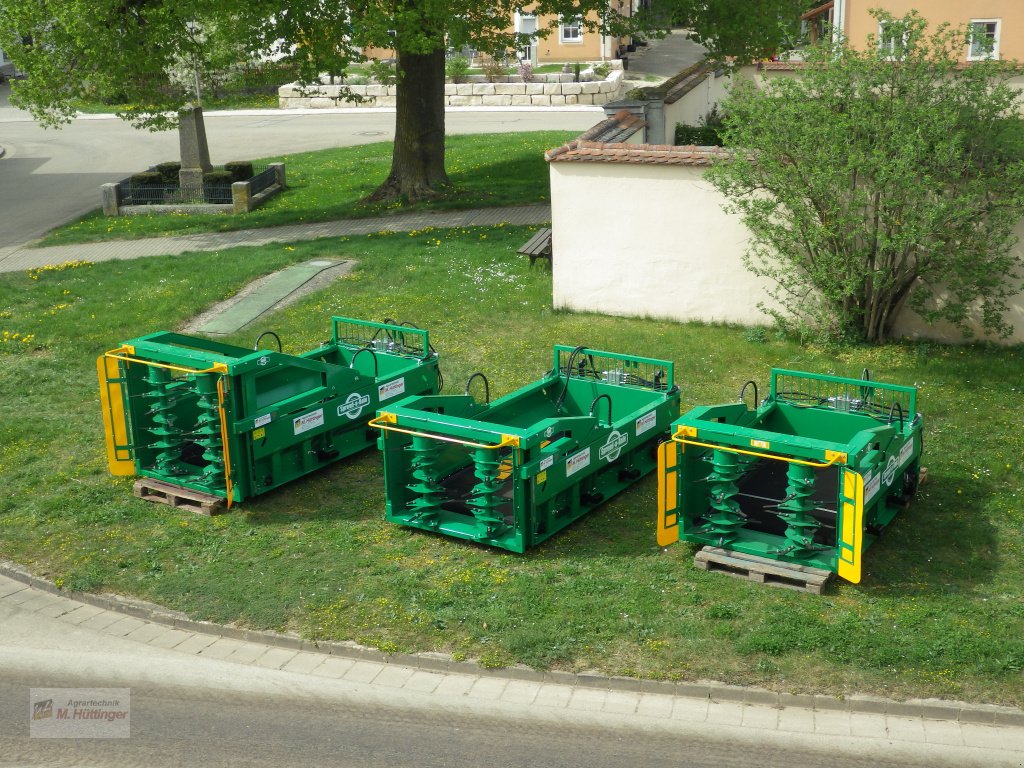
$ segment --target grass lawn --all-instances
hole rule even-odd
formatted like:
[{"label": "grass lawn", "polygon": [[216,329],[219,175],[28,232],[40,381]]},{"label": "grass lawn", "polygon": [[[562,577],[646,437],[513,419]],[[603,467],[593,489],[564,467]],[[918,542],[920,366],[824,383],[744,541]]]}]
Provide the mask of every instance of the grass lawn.
[{"label": "grass lawn", "polygon": [[[348,218],[354,218],[425,209],[461,209],[547,202],[549,198],[548,171],[543,152],[576,136],[575,132],[549,131],[508,134],[454,135],[446,138],[448,175],[454,186],[452,192],[442,199],[417,205],[394,203],[366,204],[359,202],[387,178],[392,162],[392,142],[385,142],[267,158],[269,162],[285,162],[289,189],[255,211],[240,215],[157,214],[106,218],[99,209],[52,231],[38,244],[44,246],[108,240],[256,228]],[[217,160],[230,162],[230,156]]]},{"label": "grass lawn", "polygon": [[[825,350],[739,329],[552,311],[549,273],[514,254],[531,233],[525,228],[498,227],[373,236],[54,269],[0,276],[0,469],[7,491],[0,499],[0,554],[73,589],[121,592],[156,601],[202,619],[299,632],[308,637],[355,640],[389,651],[443,650],[493,666],[513,663],[669,679],[710,678],[792,691],[932,696],[1024,705],[1024,564],[1020,350],[910,343]],[[430,330],[451,392],[477,370],[487,372],[495,398],[544,374],[554,342],[674,359],[685,406],[734,400],[741,383],[753,377],[764,385],[772,365],[854,376],[867,366],[878,380],[917,384],[925,420],[928,481],[915,503],[868,553],[863,584],[840,584],[821,597],[761,586],[694,569],[692,545],[655,546],[655,479],[651,476],[525,557],[385,524],[380,460],[373,450],[209,520],[133,498],[130,481],[106,473],[94,370],[95,356],[133,336],[174,327],[254,278],[292,262],[329,255],[358,259],[358,270],[234,339],[250,345],[259,331],[273,328],[291,353],[310,349],[328,334],[330,314],[414,321]]]}]

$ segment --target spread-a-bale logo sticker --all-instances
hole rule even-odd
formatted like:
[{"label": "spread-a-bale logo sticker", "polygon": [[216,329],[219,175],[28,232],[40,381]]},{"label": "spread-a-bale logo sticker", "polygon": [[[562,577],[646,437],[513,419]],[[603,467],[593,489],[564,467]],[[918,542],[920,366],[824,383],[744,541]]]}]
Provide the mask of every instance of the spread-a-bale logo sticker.
[{"label": "spread-a-bale logo sticker", "polygon": [[353,420],[359,417],[364,409],[370,402],[370,396],[354,392],[348,396],[345,402],[337,407],[337,415],[346,417]]},{"label": "spread-a-bale logo sticker", "polygon": [[628,436],[615,429],[608,437],[607,442],[599,449],[599,456],[601,460],[605,460],[610,463],[616,461],[619,457],[623,448],[628,444]]},{"label": "spread-a-bale logo sticker", "polygon": [[887,487],[892,485],[897,470],[899,465],[897,457],[895,455],[891,455],[888,460],[887,464],[882,476],[882,480]]}]

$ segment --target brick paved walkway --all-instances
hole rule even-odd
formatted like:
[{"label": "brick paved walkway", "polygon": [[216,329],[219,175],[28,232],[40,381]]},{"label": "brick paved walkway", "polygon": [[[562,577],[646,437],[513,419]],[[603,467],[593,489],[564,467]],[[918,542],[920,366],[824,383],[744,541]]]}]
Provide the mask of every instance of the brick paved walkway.
[{"label": "brick paved walkway", "polygon": [[487,226],[502,223],[521,225],[548,223],[552,217],[549,204],[497,208],[400,214],[361,219],[352,219],[227,232],[198,234],[170,237],[111,241],[39,248],[30,248],[27,244],[0,250],[0,273],[17,271],[78,260],[94,262],[162,255],[174,255],[196,251],[216,251],[241,246],[256,246],[270,243],[304,241],[327,237],[367,234],[383,230],[406,231],[428,227],[449,228],[468,226]]},{"label": "brick paved walkway", "polygon": [[132,610],[129,603],[119,602],[117,611],[103,607],[106,599],[87,595],[92,605],[34,587],[0,574],[0,622],[28,612],[60,622],[69,634],[82,627],[112,639],[123,638],[154,649],[172,649],[180,654],[333,679],[437,698],[439,704],[452,695],[476,701],[530,706],[535,714],[589,712],[617,715],[621,724],[628,720],[730,726],[747,731],[848,739],[869,748],[912,747],[925,762],[928,754],[945,756],[960,764],[1015,765],[1024,751],[1024,714],[1015,708],[964,704],[935,700],[898,702],[862,697],[797,696],[756,689],[704,683],[664,683],[555,672],[542,673],[522,668],[487,671],[466,662],[455,662],[440,654],[388,657],[374,651],[343,644],[323,643],[319,650],[295,637],[196,623],[169,612],[156,619],[148,609]]}]

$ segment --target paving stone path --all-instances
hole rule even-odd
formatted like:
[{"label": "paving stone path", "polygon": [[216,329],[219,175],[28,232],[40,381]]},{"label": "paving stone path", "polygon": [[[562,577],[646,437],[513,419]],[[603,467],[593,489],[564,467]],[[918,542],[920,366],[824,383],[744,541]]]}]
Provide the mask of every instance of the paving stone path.
[{"label": "paving stone path", "polygon": [[203,251],[212,252],[242,246],[257,246],[271,243],[305,241],[328,237],[368,234],[384,230],[409,231],[431,227],[439,229],[472,226],[488,226],[504,223],[512,225],[542,224],[551,221],[550,205],[526,205],[521,206],[453,211],[422,212],[245,230],[166,237],[109,241],[71,245],[34,248],[27,244],[0,250],[0,273],[18,271],[80,260],[95,262],[132,259],[162,255],[177,255],[188,252]]}]

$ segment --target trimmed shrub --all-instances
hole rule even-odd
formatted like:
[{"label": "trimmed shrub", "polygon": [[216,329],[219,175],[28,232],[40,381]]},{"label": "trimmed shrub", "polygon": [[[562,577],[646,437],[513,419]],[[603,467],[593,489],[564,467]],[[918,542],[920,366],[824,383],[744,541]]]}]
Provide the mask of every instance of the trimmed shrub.
[{"label": "trimmed shrub", "polygon": [[166,183],[161,173],[155,170],[153,171],[147,171],[135,174],[130,177],[130,183],[135,186],[164,186]]},{"label": "trimmed shrub", "polygon": [[224,164],[224,170],[232,175],[232,181],[236,182],[241,181],[246,181],[254,176],[254,171],[252,162],[248,161],[232,161]]},{"label": "trimmed shrub", "polygon": [[711,126],[694,126],[681,124],[676,124],[675,135],[675,145],[719,146],[724,146],[720,137],[718,128]]},{"label": "trimmed shrub", "polygon": [[179,182],[179,173],[181,166],[181,162],[166,162],[155,165],[153,170],[160,174],[165,184],[172,185],[177,185]]},{"label": "trimmed shrub", "polygon": [[217,185],[230,185],[234,180],[233,175],[229,170],[216,169],[203,174],[203,180],[204,184]]}]

